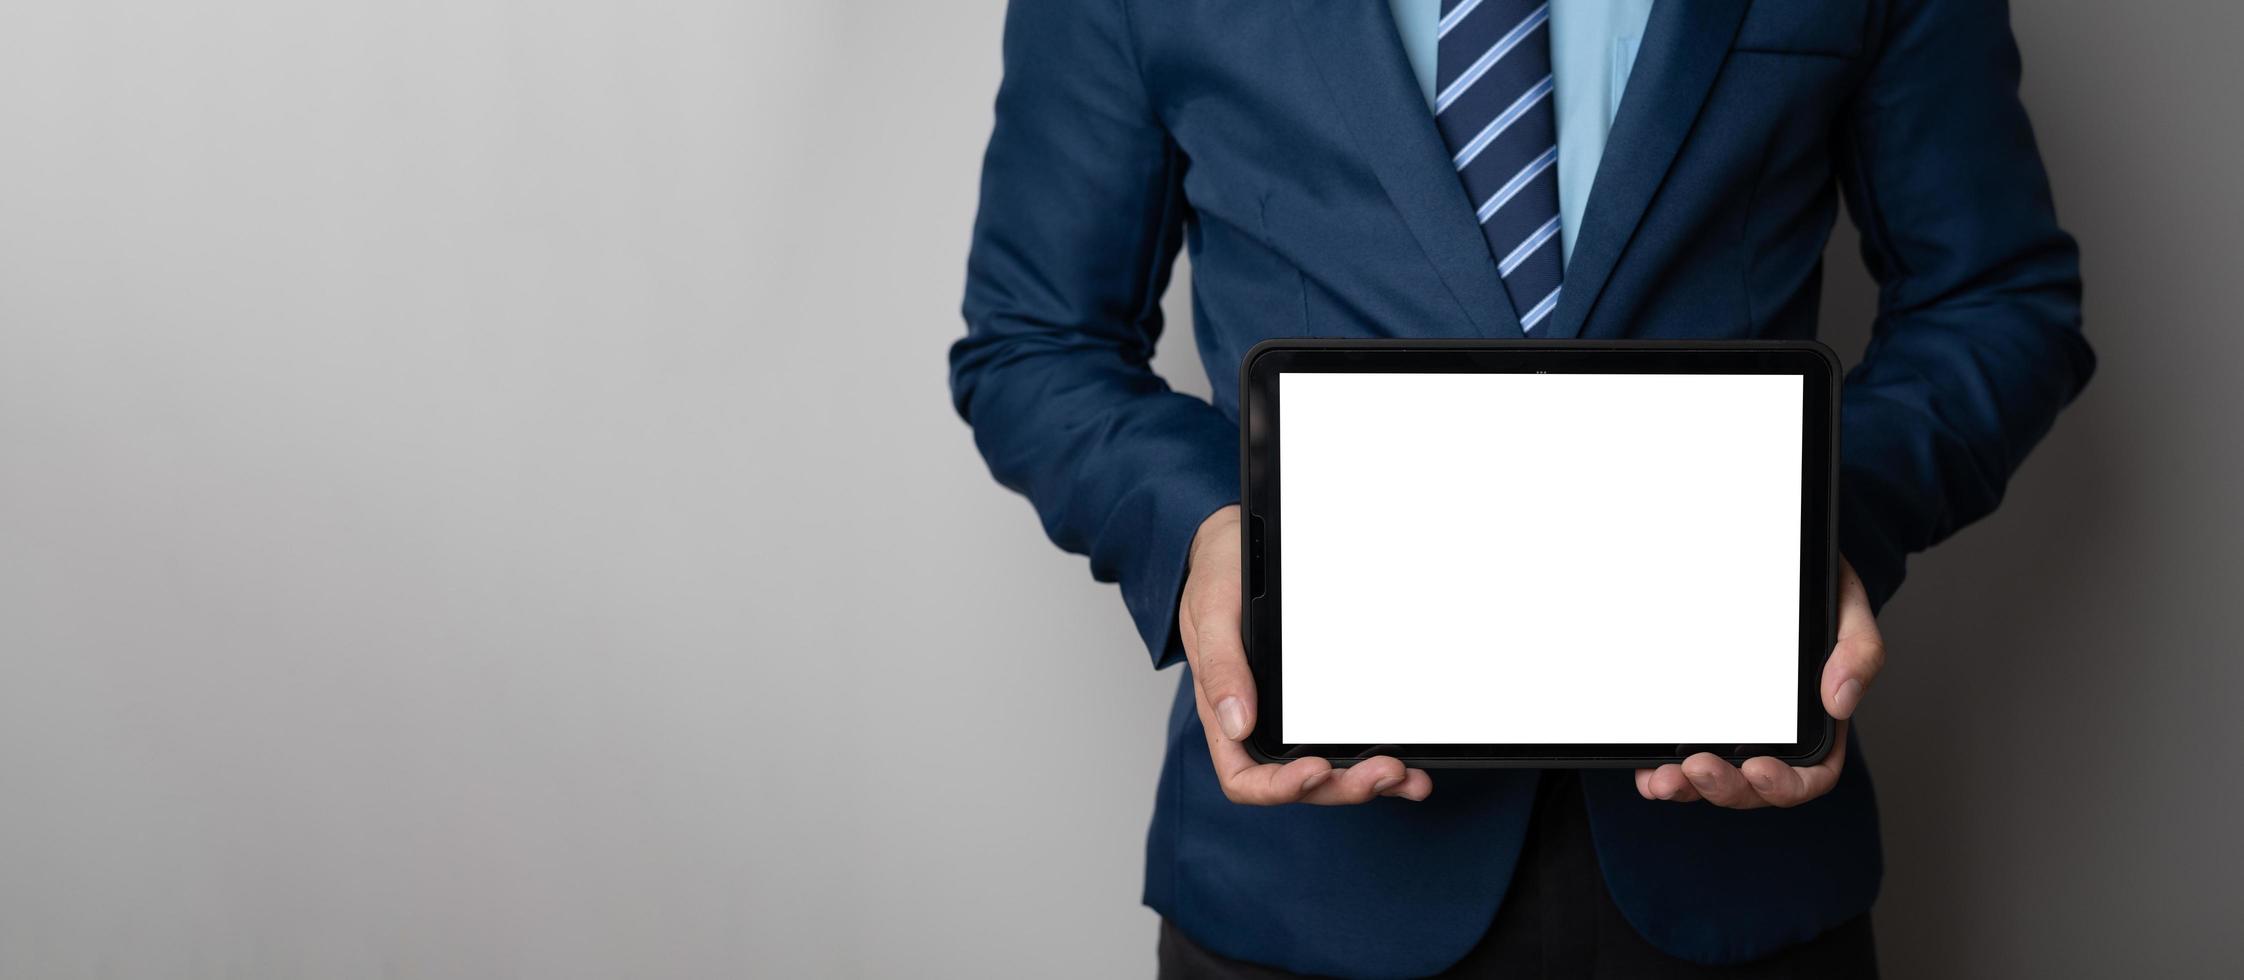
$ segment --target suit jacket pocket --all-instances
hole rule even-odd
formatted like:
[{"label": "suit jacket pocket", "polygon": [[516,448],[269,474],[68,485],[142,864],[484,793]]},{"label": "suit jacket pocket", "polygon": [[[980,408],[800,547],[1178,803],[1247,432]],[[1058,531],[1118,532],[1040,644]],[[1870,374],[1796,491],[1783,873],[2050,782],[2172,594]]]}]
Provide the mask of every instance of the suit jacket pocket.
[{"label": "suit jacket pocket", "polygon": [[1733,51],[1795,54],[1853,58],[1861,53],[1868,25],[1867,0],[1756,0],[1747,14],[1733,45]]}]

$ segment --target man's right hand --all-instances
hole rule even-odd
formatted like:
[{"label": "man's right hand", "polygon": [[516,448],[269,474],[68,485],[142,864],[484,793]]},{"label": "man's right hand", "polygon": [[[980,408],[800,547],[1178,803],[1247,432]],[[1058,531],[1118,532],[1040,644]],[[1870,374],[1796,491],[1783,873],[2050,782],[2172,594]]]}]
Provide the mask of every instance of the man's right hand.
[{"label": "man's right hand", "polygon": [[1191,545],[1188,576],[1180,604],[1180,634],[1194,678],[1196,705],[1218,780],[1227,798],[1236,803],[1266,805],[1302,802],[1325,805],[1362,803],[1378,796],[1394,796],[1416,801],[1425,799],[1433,789],[1427,772],[1407,768],[1392,756],[1376,756],[1339,772],[1323,758],[1302,758],[1283,764],[1257,764],[1242,744],[1255,725],[1257,700],[1254,682],[1245,658],[1241,636],[1242,576],[1240,549],[1240,506],[1231,504],[1205,519]]}]

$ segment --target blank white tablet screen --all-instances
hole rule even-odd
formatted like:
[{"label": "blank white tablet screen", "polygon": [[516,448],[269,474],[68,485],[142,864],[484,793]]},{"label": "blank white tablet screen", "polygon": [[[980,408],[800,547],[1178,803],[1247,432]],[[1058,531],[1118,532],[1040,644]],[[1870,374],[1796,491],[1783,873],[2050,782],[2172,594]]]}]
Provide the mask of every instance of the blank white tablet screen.
[{"label": "blank white tablet screen", "polygon": [[1284,372],[1279,375],[1283,741],[1291,743],[1791,743],[1797,738],[1802,378],[1793,375],[1368,374]]}]

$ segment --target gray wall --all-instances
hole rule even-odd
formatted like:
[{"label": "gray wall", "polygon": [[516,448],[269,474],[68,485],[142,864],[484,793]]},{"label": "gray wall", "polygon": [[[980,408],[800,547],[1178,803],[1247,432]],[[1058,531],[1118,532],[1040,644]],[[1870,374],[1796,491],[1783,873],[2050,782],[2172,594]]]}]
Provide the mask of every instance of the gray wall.
[{"label": "gray wall", "polygon": [[[1147,976],[1155,920],[1134,901],[1169,676],[1151,673],[1114,595],[1045,543],[1027,507],[989,483],[943,391],[978,159],[996,79],[1000,3],[497,2],[34,0],[0,6],[0,977]],[[1894,665],[1867,709],[1891,851],[1880,938],[1893,976],[2234,975],[2241,971],[2237,655],[2240,354],[2233,265],[2244,249],[2232,4],[2021,3],[2029,93],[2068,223],[2085,241],[2100,378],[2021,476],[2003,513],[1925,560],[1888,616]],[[1844,347],[1857,348],[1870,295],[1842,239],[1828,308]],[[1187,388],[1205,385],[1180,336],[1162,360]]]}]

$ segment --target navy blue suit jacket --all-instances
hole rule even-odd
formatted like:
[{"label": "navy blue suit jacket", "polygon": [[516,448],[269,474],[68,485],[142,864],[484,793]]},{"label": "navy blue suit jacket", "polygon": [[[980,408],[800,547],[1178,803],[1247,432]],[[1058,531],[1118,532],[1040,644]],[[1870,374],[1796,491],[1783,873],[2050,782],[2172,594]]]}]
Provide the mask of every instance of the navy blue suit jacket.
[{"label": "navy blue suit jacket", "polygon": [[[1238,497],[1236,369],[1249,346],[1271,337],[1518,337],[1522,332],[1381,0],[1013,0],[963,307],[969,333],[951,351],[953,394],[997,480],[1029,497],[1057,545],[1088,556],[1094,576],[1117,583],[1158,665],[1182,657],[1174,620],[1189,540],[1204,517]],[[1822,257],[1842,192],[1880,291],[1873,341],[1843,392],[1842,549],[1881,606],[1902,582],[1905,558],[1991,511],[2019,462],[2088,378],[2094,361],[2080,334],[2077,249],[2055,222],[2046,180],[2016,89],[2020,62],[1999,0],[1659,0],[1616,118],[1546,335],[1555,338],[1807,338],[1815,334]],[[1180,684],[1148,848],[1145,900],[1214,951],[1306,972],[1399,977],[1437,972],[1477,941],[1500,903],[1523,839],[1536,772],[1441,772],[1428,802],[1260,809],[1227,803],[1215,782],[1186,681]],[[1641,800],[1625,770],[1585,773],[1586,798],[1607,885],[1628,919],[1659,948],[1703,963],[1740,962],[1809,937],[1870,907],[1882,868],[1871,786],[1858,751],[1832,794],[1794,809],[1741,812]],[[1174,392],[1148,366],[1162,323],[1159,302],[1179,247],[1191,254],[1194,324],[1214,403]]]}]

